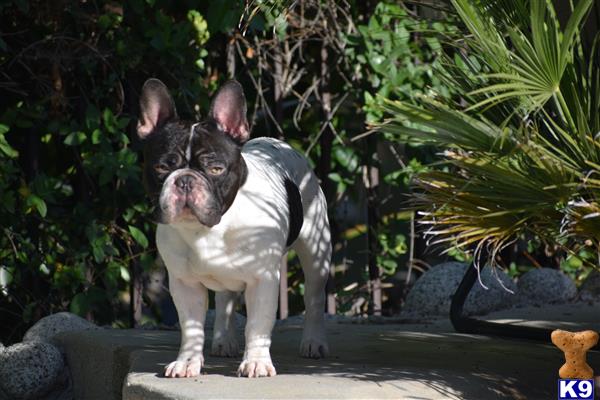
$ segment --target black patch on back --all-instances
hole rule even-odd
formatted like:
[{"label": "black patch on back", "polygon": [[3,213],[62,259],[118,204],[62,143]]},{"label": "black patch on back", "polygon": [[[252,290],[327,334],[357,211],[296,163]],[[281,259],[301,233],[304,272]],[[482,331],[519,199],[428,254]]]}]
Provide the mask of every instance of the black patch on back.
[{"label": "black patch on back", "polygon": [[284,178],[284,185],[286,190],[289,216],[289,230],[286,245],[288,247],[292,245],[298,237],[303,224],[303,209],[301,197],[298,186],[288,178]]}]

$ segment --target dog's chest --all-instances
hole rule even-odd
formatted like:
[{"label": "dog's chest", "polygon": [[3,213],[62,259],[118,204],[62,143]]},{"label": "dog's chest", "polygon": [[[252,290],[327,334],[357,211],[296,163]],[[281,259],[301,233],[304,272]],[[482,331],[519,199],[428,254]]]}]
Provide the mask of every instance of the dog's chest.
[{"label": "dog's chest", "polygon": [[159,225],[157,231],[157,244],[170,274],[184,280],[199,281],[212,290],[229,290],[242,291],[247,283],[275,273],[279,265],[278,261],[284,253],[287,234],[287,216],[286,205],[273,196],[265,196],[264,189],[261,197],[256,191],[241,190],[230,209],[223,217],[219,224],[209,229],[198,224],[182,227],[175,227],[167,225]]},{"label": "dog's chest", "polygon": [[184,238],[189,248],[188,261],[186,267],[186,275],[197,279],[210,289],[215,290],[230,290],[239,291],[244,289],[245,283],[253,276],[257,275],[256,264],[257,257],[250,238],[241,230],[230,230],[225,232],[212,232],[207,235],[194,236],[190,235]]}]

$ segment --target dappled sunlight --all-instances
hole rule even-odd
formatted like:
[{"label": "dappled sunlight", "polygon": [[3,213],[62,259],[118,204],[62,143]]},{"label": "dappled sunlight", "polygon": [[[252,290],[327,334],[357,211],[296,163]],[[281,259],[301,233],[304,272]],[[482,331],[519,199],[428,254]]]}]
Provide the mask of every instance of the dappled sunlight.
[{"label": "dappled sunlight", "polygon": [[287,374],[304,374],[309,373],[315,375],[348,379],[362,381],[369,381],[379,384],[388,384],[410,393],[414,393],[415,383],[419,384],[429,388],[444,396],[456,396],[450,398],[463,399],[486,398],[509,399],[524,399],[528,397],[519,390],[518,378],[509,378],[501,374],[444,370],[434,368],[426,368],[380,366],[367,364],[352,364],[336,362],[324,362],[317,364],[303,364],[295,368],[278,367]]},{"label": "dappled sunlight", "polygon": [[[494,322],[505,324],[509,324],[529,326],[542,328],[546,328],[549,326],[553,326],[557,328],[567,329],[573,329],[580,330],[584,329],[586,325],[584,323],[575,321],[550,321],[546,320],[526,319],[484,319],[489,321]],[[590,325],[598,326],[599,322],[590,323]]]}]

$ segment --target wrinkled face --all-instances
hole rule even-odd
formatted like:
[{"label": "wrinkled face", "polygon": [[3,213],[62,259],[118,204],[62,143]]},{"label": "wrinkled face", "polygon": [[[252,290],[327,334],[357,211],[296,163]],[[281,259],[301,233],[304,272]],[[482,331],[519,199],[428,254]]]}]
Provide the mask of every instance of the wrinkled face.
[{"label": "wrinkled face", "polygon": [[247,140],[248,132],[245,117],[245,103],[239,84],[230,82],[223,87],[213,102],[210,115],[205,121],[198,123],[182,121],[178,119],[171,99],[164,85],[156,80],[148,80],[142,91],[140,121],[138,125],[138,133],[144,141],[144,177],[148,192],[156,208],[155,215],[157,222],[167,224],[198,222],[204,226],[211,227],[219,223],[223,215],[231,205],[239,188],[245,181],[247,169],[241,154],[241,144]]},{"label": "wrinkled face", "polygon": [[240,150],[240,146],[217,128],[214,122],[206,121],[199,124],[192,124],[181,122],[168,123],[148,141],[145,153],[145,178],[149,192],[157,206],[157,218],[159,222],[166,223],[195,220],[208,227],[218,224],[222,216],[232,203],[238,190],[245,178],[246,169]]}]

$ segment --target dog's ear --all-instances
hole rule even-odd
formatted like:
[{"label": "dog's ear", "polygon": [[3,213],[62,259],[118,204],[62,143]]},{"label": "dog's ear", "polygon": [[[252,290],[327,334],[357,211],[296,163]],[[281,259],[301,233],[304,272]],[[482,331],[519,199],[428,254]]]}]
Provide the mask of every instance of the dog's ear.
[{"label": "dog's ear", "polygon": [[250,135],[249,125],[246,118],[247,106],[242,86],[236,80],[232,80],[227,82],[222,86],[213,100],[210,110],[210,117],[215,120],[220,129],[230,136],[237,142],[241,144],[245,143],[248,139]]},{"label": "dog's ear", "polygon": [[137,127],[138,136],[143,139],[149,135],[157,128],[163,125],[169,120],[177,117],[175,106],[167,88],[160,80],[152,78],[147,80],[143,86],[140,101],[140,115]]}]

